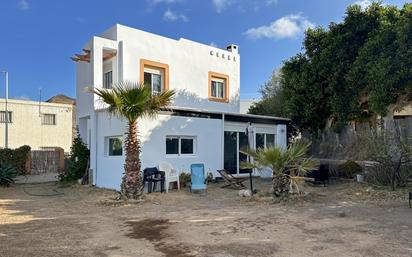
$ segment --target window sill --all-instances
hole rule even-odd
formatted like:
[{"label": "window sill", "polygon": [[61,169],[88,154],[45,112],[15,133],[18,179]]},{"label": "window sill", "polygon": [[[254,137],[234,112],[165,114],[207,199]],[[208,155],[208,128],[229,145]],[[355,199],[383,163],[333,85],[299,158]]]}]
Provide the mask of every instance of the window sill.
[{"label": "window sill", "polygon": [[229,103],[229,100],[225,98],[223,99],[219,98],[209,97],[208,100],[211,101],[222,103]]},{"label": "window sill", "polygon": [[174,154],[166,154],[166,158],[191,158],[196,157],[196,154],[180,154],[182,155]]}]

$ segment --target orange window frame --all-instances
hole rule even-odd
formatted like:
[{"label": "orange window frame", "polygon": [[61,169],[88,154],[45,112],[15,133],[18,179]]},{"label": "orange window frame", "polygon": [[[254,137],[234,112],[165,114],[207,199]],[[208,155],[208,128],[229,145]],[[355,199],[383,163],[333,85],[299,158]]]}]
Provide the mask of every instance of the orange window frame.
[{"label": "orange window frame", "polygon": [[[229,101],[229,77],[228,75],[210,71],[208,73],[208,99],[211,101],[226,103],[230,102]],[[213,78],[222,79],[225,81],[225,91],[224,98],[220,98],[214,97],[211,95],[212,91],[211,93],[212,82]]]},{"label": "orange window frame", "polygon": [[162,63],[149,60],[145,59],[140,59],[140,78],[142,85],[144,82],[144,71],[145,67],[149,68],[160,69],[163,71],[164,77],[163,90],[168,90],[169,88],[169,65],[167,64]]}]

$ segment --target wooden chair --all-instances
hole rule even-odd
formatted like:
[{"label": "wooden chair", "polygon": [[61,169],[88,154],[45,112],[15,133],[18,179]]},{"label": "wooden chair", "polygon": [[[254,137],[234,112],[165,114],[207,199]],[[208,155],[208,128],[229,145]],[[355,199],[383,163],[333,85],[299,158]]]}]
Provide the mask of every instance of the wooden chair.
[{"label": "wooden chair", "polygon": [[234,177],[233,175],[226,171],[227,170],[221,169],[223,170],[218,170],[219,173],[226,183],[226,184],[221,187],[222,188],[231,187],[235,189],[244,189],[247,187],[242,183],[248,179],[248,178],[243,177],[243,178]]}]

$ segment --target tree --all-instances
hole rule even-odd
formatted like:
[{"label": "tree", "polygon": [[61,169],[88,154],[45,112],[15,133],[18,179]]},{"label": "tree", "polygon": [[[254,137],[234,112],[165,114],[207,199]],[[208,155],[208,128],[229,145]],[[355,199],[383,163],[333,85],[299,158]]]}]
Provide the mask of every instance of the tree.
[{"label": "tree", "polygon": [[310,143],[296,143],[288,146],[288,148],[284,149],[278,146],[270,147],[272,148],[254,150],[250,149],[244,149],[243,152],[251,157],[253,161],[249,162],[242,162],[240,167],[247,169],[251,169],[255,168],[259,170],[270,168],[272,170],[273,180],[272,178],[274,192],[273,192],[275,197],[287,197],[294,184],[297,185],[295,181],[297,177],[302,176],[309,171],[315,169],[318,165],[316,161],[311,158],[305,156],[310,146]]},{"label": "tree", "polygon": [[260,88],[259,92],[261,93],[262,97],[261,101],[254,103],[249,109],[249,113],[256,114],[281,117],[285,116],[285,111],[283,103],[284,102],[283,97],[281,83],[280,85],[281,76],[280,71],[275,71],[270,79]]},{"label": "tree", "polygon": [[60,175],[60,181],[73,181],[79,179],[83,177],[86,171],[88,165],[90,153],[88,148],[82,140],[78,132],[73,141],[71,148],[70,155],[69,164],[68,168],[65,172]]},{"label": "tree", "polygon": [[152,118],[156,116],[162,108],[169,106],[175,93],[175,90],[165,90],[158,94],[153,94],[150,86],[140,83],[126,82],[122,82],[114,85],[112,89],[94,88],[93,91],[107,106],[107,110],[109,114],[118,116],[127,119],[128,123],[125,144],[125,149],[126,157],[124,167],[125,172],[122,179],[121,190],[121,197],[127,199],[141,199],[143,195],[143,186],[141,172],[140,149],[140,142],[138,138],[138,129],[137,122],[139,118]]},{"label": "tree", "polygon": [[[374,119],[379,116],[383,117],[396,108],[401,108],[412,99],[412,4],[406,4],[401,8],[375,2],[365,9],[357,5],[352,5],[348,7],[343,21],[339,23],[332,23],[326,28],[319,27],[308,29],[305,33],[305,38],[303,42],[303,51],[285,61],[279,73],[279,82],[276,90],[268,96],[262,93],[262,100],[250,110],[256,114],[262,114],[278,112],[280,104],[283,116],[291,118],[293,124],[301,131],[317,132],[329,127],[338,132],[350,121],[370,119]],[[277,103],[279,98],[283,103]]]}]

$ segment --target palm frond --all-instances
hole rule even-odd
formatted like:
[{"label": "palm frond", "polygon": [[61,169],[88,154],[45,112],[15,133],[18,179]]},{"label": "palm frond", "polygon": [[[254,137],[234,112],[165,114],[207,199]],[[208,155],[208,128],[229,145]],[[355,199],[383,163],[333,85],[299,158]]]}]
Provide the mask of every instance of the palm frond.
[{"label": "palm frond", "polygon": [[112,89],[95,88],[90,91],[100,97],[101,101],[107,104],[107,109],[109,113],[124,117],[131,123],[134,123],[139,118],[147,116],[148,117],[154,117],[161,109],[170,105],[175,94],[175,90],[167,90],[159,94],[153,94],[150,86],[135,82],[123,81],[113,85]]}]

